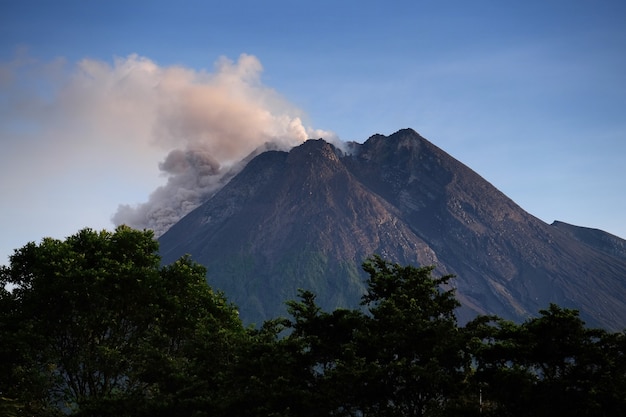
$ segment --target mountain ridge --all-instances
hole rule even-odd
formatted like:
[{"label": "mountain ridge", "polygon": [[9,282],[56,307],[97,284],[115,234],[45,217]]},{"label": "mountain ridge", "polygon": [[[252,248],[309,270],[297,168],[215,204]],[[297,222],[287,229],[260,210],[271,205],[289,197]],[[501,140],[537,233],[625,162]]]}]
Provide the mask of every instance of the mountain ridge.
[{"label": "mountain ridge", "polygon": [[626,240],[602,230],[586,227],[573,225],[557,220],[552,223],[551,226],[555,227],[574,237],[581,242],[595,249],[613,256],[626,260]]},{"label": "mountain ridge", "polygon": [[190,253],[196,261],[207,265],[209,283],[226,293],[239,307],[245,319],[255,322],[284,313],[284,301],[294,298],[298,288],[314,290],[324,308],[355,307],[364,291],[361,263],[375,253],[400,264],[436,265],[438,274],[456,274],[455,284],[462,306],[458,316],[465,321],[476,314],[494,314],[520,321],[552,302],[581,311],[581,316],[591,324],[614,329],[626,327],[626,260],[586,243],[559,225],[549,225],[528,213],[472,170],[412,130],[404,129],[389,136],[375,134],[362,144],[350,143],[346,152],[321,139],[307,141],[288,152],[270,151],[258,155],[218,193],[175,225],[160,238],[164,262],[168,262],[185,253]]}]

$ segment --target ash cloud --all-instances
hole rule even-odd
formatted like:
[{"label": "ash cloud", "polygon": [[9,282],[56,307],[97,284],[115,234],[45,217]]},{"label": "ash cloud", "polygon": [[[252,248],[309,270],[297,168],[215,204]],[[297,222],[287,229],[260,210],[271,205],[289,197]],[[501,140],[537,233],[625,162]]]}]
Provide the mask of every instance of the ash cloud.
[{"label": "ash cloud", "polygon": [[166,99],[160,101],[157,110],[158,117],[155,126],[155,139],[162,144],[173,144],[180,147],[174,148],[158,166],[168,182],[154,191],[147,202],[135,206],[121,205],[113,217],[114,224],[124,223],[134,227],[153,229],[159,236],[186,214],[201,204],[223,185],[225,173],[231,174],[239,167],[238,162],[257,148],[269,142],[280,148],[287,149],[315,135],[334,137],[333,133],[308,129],[301,122],[300,112],[277,93],[260,82],[261,64],[254,56],[242,55],[236,63],[223,58],[217,62],[215,73],[200,73],[181,68],[170,69],[160,79],[156,88],[158,96]]},{"label": "ash cloud", "polygon": [[151,195],[149,201],[138,206],[120,205],[112,220],[117,224],[128,224],[137,228],[147,228],[155,230],[156,234],[161,234],[165,231],[183,215],[189,212],[202,203],[203,199],[220,187],[219,180],[222,176],[220,163],[208,152],[198,149],[185,151],[176,149],[170,152],[163,162],[159,163],[159,169],[169,176],[166,185],[158,187]]},{"label": "ash cloud", "polygon": [[60,220],[93,225],[93,219],[113,201],[108,213],[113,223],[152,229],[159,235],[218,190],[240,165],[240,161],[256,149],[268,143],[279,149],[288,149],[309,138],[337,139],[334,134],[304,126],[302,112],[261,80],[262,65],[256,57],[244,54],[235,61],[224,58],[219,59],[212,70],[197,70],[179,66],[162,66],[144,56],[132,55],[107,62],[86,58],[72,66],[62,59],[42,63],[21,50],[12,62],[0,63],[0,133],[4,144],[0,159],[0,175],[13,180],[0,186],[4,196],[17,195],[32,207],[42,206],[50,195],[58,201],[67,201],[67,206],[52,214]]}]

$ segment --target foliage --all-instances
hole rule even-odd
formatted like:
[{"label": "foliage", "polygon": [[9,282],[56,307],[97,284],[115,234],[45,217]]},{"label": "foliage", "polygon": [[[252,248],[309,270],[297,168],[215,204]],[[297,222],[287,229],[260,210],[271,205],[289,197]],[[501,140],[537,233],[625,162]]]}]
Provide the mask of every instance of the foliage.
[{"label": "foliage", "polygon": [[455,397],[460,388],[456,382],[462,380],[461,374],[463,359],[454,310],[460,305],[454,297],[453,290],[442,290],[443,286],[447,285],[452,276],[445,276],[437,279],[431,277],[432,267],[401,266],[389,263],[376,256],[363,265],[370,276],[368,281],[369,291],[362,300],[371,313],[365,347],[366,352],[365,359],[370,365],[369,385],[377,386],[376,391],[383,394],[372,405],[379,415],[393,415],[416,416],[432,415],[435,410],[445,409],[451,399]]},{"label": "foliage", "polygon": [[470,333],[481,342],[474,345],[473,356],[477,365],[474,381],[482,391],[484,402],[484,415],[505,416],[620,416],[626,408],[626,383],[625,338],[623,333],[611,334],[603,330],[586,328],[577,311],[561,308],[552,303],[547,310],[541,310],[539,317],[529,319],[520,325],[495,318],[480,317],[467,325]]},{"label": "foliage", "polygon": [[[461,389],[457,381],[462,380],[463,357],[454,312],[458,304],[450,290],[445,291],[440,288],[452,277],[431,278],[432,267],[416,268],[411,266],[405,267],[389,263],[378,257],[374,257],[363,265],[370,277],[367,282],[369,291],[362,299],[369,311],[338,309],[330,313],[320,310],[311,291],[300,291],[300,300],[287,302],[292,319],[262,329],[260,335],[267,334],[268,328],[272,329],[270,338],[263,338],[262,351],[255,350],[253,364],[245,364],[246,371],[254,376],[260,387],[272,388],[263,392],[260,412],[245,415],[343,416],[364,415],[404,415],[409,416],[434,415],[435,410],[444,410]],[[257,367],[261,363],[273,363],[274,367]],[[256,409],[254,404],[246,403],[246,410]]]},{"label": "foliage", "polygon": [[[207,365],[206,354],[211,354],[211,361],[221,360],[228,343],[227,331],[243,331],[235,311],[221,294],[216,294],[206,285],[204,268],[184,258],[167,267],[160,268],[157,243],[150,231],[138,231],[119,226],[114,233],[85,229],[63,241],[47,238],[40,244],[30,243],[15,252],[8,267],[3,267],[0,273],[2,288],[9,284],[15,287],[1,294],[0,329],[2,340],[3,371],[0,384],[3,395],[17,399],[30,412],[41,415],[58,413],[90,414],[92,410],[109,409],[111,414],[133,415],[149,410],[154,401],[169,402],[186,383],[189,374],[196,376],[193,364],[201,361]],[[214,350],[205,352],[207,345]]]},{"label": "foliage", "polygon": [[494,317],[482,316],[460,327],[454,313],[459,304],[449,283],[451,276],[432,277],[433,267],[399,266],[374,255],[362,265],[369,277],[361,308],[322,311],[313,292],[301,290],[298,299],[286,302],[290,317],[268,320],[259,328],[243,328],[235,307],[206,284],[206,270],[186,256],[167,266],[161,266],[152,232],[120,227],[113,232],[84,230],[64,240],[44,239],[40,244],[30,243],[15,252],[8,267],[0,269],[0,415],[80,416],[422,416],[619,416],[626,407],[626,334],[587,328],[576,311],[552,305],[520,325]]}]

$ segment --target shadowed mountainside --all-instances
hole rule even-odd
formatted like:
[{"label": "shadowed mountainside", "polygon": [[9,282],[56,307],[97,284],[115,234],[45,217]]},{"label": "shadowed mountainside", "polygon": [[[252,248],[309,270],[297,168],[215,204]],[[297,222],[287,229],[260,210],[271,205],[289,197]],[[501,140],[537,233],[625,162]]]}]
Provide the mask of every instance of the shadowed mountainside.
[{"label": "shadowed mountainside", "polygon": [[226,294],[239,307],[243,320],[256,323],[285,313],[284,301],[295,297],[298,287],[315,291],[321,306],[328,309],[357,306],[364,287],[360,264],[373,253],[400,264],[437,265],[437,274],[450,273],[458,276],[453,282],[462,305],[458,316],[464,321],[478,313],[493,314],[515,320],[524,319],[553,302],[565,307],[579,309],[587,323],[614,330],[626,328],[626,262],[623,240],[599,231],[582,235],[577,227],[558,222],[551,226],[529,214],[473,171],[408,128],[389,136],[375,135],[362,144],[351,143],[349,154],[322,140],[310,140],[288,152],[268,151],[257,156],[217,194],[177,223],[160,238],[162,260],[167,263],[186,253],[208,267],[209,283]]},{"label": "shadowed mountainside", "polygon": [[576,226],[559,221],[553,221],[552,226],[561,230],[585,244],[597,250],[626,261],[626,240],[620,238],[616,236],[600,230],[591,228]]}]

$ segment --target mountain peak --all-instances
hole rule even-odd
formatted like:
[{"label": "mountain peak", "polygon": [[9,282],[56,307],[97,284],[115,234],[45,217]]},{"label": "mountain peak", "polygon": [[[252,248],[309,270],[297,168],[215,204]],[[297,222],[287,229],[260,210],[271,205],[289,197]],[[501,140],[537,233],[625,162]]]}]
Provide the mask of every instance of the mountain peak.
[{"label": "mountain peak", "polygon": [[[167,264],[187,252],[209,269],[208,281],[216,288],[224,291],[241,309],[242,319],[253,322],[285,314],[284,301],[295,298],[299,287],[315,292],[322,308],[356,307],[365,288],[361,263],[374,253],[399,264],[436,265],[436,274],[456,274],[457,295],[463,306],[459,311],[459,319],[470,319],[476,314],[496,314],[507,319],[522,320],[553,303],[580,310],[582,318],[590,324],[615,329],[626,328],[626,258],[619,257],[625,241],[608,239],[602,232],[574,229],[559,223],[551,226],[529,214],[476,173],[410,129],[403,129],[389,136],[374,135],[347,155],[331,144],[321,139],[307,141],[287,152],[272,151],[260,154],[214,196],[175,225],[160,238],[162,257]],[[592,238],[604,245],[589,243]]]},{"label": "mountain peak", "polygon": [[377,133],[369,137],[368,140],[373,139],[373,140],[384,139],[395,139],[404,137],[408,137],[423,138],[418,132],[411,128],[404,128],[399,130],[388,136],[381,134]]},{"label": "mountain peak", "polygon": [[309,139],[302,143],[302,144],[291,149],[289,153],[288,160],[289,163],[302,163],[311,164],[316,162],[318,158],[326,159],[337,162],[338,160],[338,156],[341,152],[333,145],[323,139]]}]

